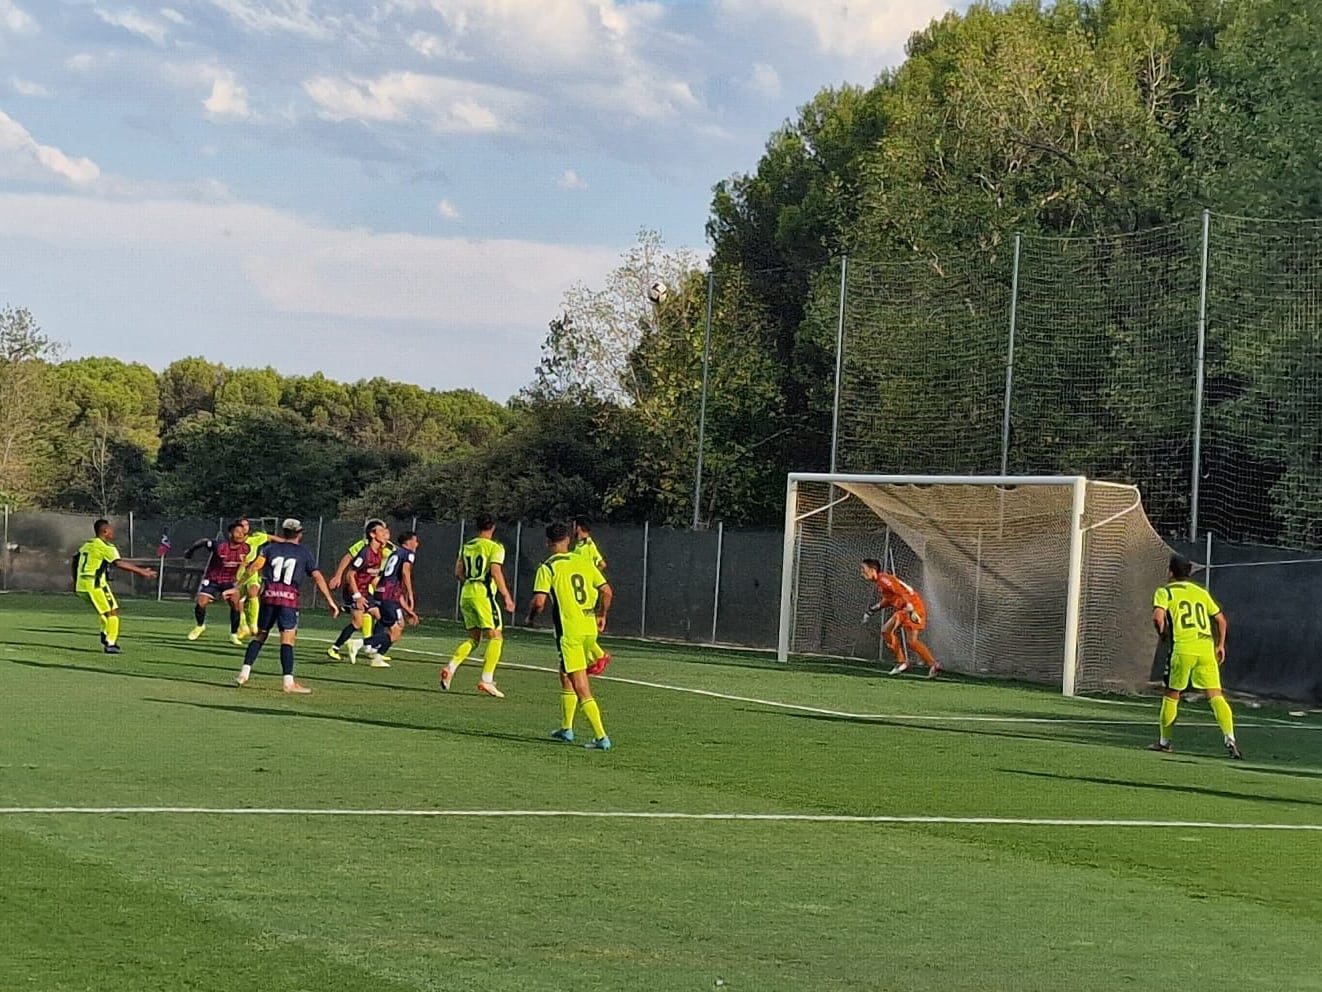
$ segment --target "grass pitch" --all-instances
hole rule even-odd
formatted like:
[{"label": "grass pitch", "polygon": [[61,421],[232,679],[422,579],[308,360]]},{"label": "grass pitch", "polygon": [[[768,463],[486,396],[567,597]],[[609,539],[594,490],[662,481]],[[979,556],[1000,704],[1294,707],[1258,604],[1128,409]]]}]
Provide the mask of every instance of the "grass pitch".
[{"label": "grass pitch", "polygon": [[[127,602],[120,657],[101,653],[93,617],[74,598],[0,595],[0,929],[0,990],[617,990],[1108,990],[1121,988],[1322,989],[1322,720],[1269,708],[1236,711],[1246,762],[1227,762],[1205,704],[1184,704],[1171,757],[1141,750],[1154,737],[1156,702],[1072,700],[1024,687],[883,677],[825,663],[780,667],[766,655],[614,642],[615,664],[595,685],[616,750],[598,754],[547,739],[559,716],[552,642],[543,635],[513,632],[497,679],[509,698],[497,702],[474,692],[480,666],[466,663],[449,695],[436,689],[436,666],[459,636],[448,624],[410,630],[389,671],[331,662],[322,654],[334,628],[325,615],[306,611],[298,674],[314,695],[283,696],[274,645],[264,652],[252,685],[232,686],[240,658],[218,621],[201,641],[188,643],[189,605]],[[927,822],[841,821],[831,817],[926,818]]]}]

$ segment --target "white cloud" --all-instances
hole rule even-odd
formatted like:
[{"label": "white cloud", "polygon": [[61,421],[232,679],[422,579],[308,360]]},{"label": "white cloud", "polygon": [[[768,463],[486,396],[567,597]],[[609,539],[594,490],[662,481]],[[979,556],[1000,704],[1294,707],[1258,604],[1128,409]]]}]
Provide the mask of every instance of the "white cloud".
[{"label": "white cloud", "polygon": [[37,30],[37,23],[33,17],[21,8],[12,0],[0,0],[0,31],[6,31],[16,34],[32,32]]},{"label": "white cloud", "polygon": [[209,0],[212,5],[227,14],[243,28],[254,33],[265,34],[289,33],[319,40],[330,39],[339,27],[339,21],[335,18],[322,18],[314,13],[312,0],[213,0]]},{"label": "white cloud", "polygon": [[442,199],[437,205],[437,212],[443,218],[449,220],[457,220],[460,215],[459,211],[455,205],[447,199]]},{"label": "white cloud", "polygon": [[446,59],[460,61],[468,61],[469,57],[450,41],[436,34],[421,30],[417,30],[408,35],[407,44],[411,49],[427,58],[434,59]]},{"label": "white cloud", "polygon": [[38,97],[47,98],[55,95],[52,89],[42,84],[32,81],[14,77],[11,81],[11,85],[15,93],[28,97]]},{"label": "white cloud", "polygon": [[493,132],[505,128],[528,102],[527,98],[512,90],[445,77],[408,72],[395,72],[373,79],[318,77],[305,81],[303,89],[317,106],[322,117],[331,120],[351,119],[387,122],[400,122],[416,118],[424,120],[436,133]]},{"label": "white cloud", "polygon": [[247,120],[251,115],[246,88],[238,84],[232,73],[222,72],[213,79],[210,95],[204,102],[204,107],[209,117],[215,120]]},{"label": "white cloud", "polygon": [[566,169],[557,183],[562,188],[568,190],[582,190],[587,188],[587,184],[574,169]]},{"label": "white cloud", "polygon": [[846,2],[805,2],[801,0],[717,0],[718,7],[742,21],[760,22],[770,17],[779,18],[795,29],[809,28],[820,51],[826,55],[849,58],[865,58],[871,56],[890,56],[900,51],[912,32],[925,26],[933,19],[941,17],[953,7],[944,0],[850,0]]},{"label": "white cloud", "polygon": [[41,144],[19,123],[0,110],[0,176],[24,180],[46,181],[61,180],[77,186],[86,186],[96,181],[101,175],[99,167],[88,158],[72,158],[57,148]]},{"label": "white cloud", "polygon": [[780,76],[774,67],[766,63],[757,63],[753,66],[748,83],[749,87],[752,91],[760,96],[770,99],[779,97],[782,89]]},{"label": "white cloud", "polygon": [[191,23],[185,15],[172,8],[166,7],[160,9],[159,14],[165,19],[179,26],[186,26]]},{"label": "white cloud", "polygon": [[95,13],[104,22],[145,38],[159,46],[164,44],[167,32],[165,26],[130,9],[123,11],[114,12],[96,8]]}]

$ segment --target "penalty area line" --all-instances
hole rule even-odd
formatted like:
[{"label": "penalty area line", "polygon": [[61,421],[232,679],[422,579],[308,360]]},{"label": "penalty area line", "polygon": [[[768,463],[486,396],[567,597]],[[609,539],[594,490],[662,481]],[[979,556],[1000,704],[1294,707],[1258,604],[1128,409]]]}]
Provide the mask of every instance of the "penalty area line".
[{"label": "penalty area line", "polygon": [[1322,832],[1322,824],[1308,823],[1294,824],[1130,819],[904,815],[873,815],[709,812],[545,810],[365,809],[339,808],[252,808],[141,806],[41,807],[35,806],[0,807],[0,816],[114,816],[147,815],[249,817],[378,817],[460,819],[565,819],[807,823],[830,824],[1078,827]]}]

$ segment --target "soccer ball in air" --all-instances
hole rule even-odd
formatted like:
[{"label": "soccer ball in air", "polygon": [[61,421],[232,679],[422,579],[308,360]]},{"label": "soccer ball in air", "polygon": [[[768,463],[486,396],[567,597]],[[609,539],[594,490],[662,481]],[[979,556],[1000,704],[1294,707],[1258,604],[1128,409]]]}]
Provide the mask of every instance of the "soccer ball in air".
[{"label": "soccer ball in air", "polygon": [[649,287],[647,291],[647,298],[654,304],[658,305],[665,300],[669,292],[667,285],[661,281],[655,281]]}]

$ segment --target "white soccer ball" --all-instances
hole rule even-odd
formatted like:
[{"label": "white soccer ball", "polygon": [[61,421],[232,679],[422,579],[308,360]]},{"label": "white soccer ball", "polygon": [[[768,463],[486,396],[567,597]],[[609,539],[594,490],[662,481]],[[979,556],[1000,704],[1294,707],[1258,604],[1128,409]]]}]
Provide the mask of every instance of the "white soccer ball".
[{"label": "white soccer ball", "polygon": [[647,298],[654,304],[659,304],[665,300],[669,292],[668,286],[663,282],[658,280],[652,283],[647,290]]}]

